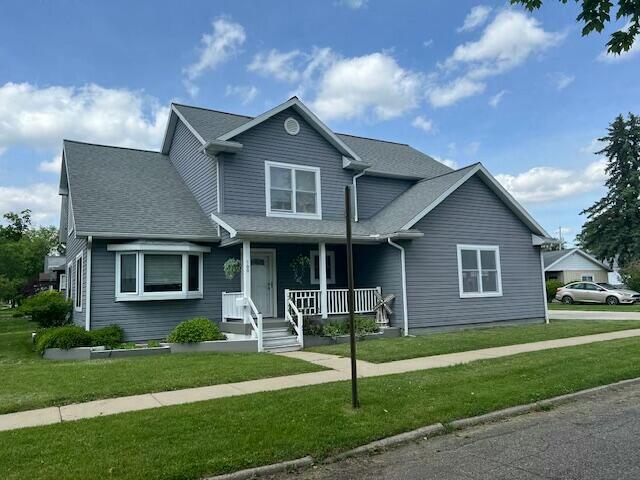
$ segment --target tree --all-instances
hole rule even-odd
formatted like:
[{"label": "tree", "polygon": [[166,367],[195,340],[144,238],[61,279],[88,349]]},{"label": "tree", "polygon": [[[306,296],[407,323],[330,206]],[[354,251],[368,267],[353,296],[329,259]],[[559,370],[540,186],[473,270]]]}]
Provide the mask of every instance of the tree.
[{"label": "tree", "polygon": [[608,129],[608,135],[598,140],[606,143],[605,147],[595,154],[604,154],[607,159],[606,173],[608,178],[605,183],[608,190],[606,195],[581,213],[588,216],[577,239],[579,245],[600,259],[612,262],[617,258],[618,264],[622,267],[640,258],[640,118],[630,113],[626,120],[621,114],[612,122]]},{"label": "tree", "polygon": [[11,212],[6,213],[2,216],[10,223],[6,226],[0,226],[0,236],[8,240],[19,241],[31,226],[31,210],[26,209],[19,213]]},{"label": "tree", "polygon": [[[617,10],[615,16],[616,20],[625,19],[626,25],[623,29],[613,32],[607,46],[608,52],[619,55],[624,51],[628,51],[632,46],[636,37],[640,34],[640,0],[617,0]],[[595,31],[600,33],[611,20],[612,0],[575,0],[576,3],[581,3],[581,11],[576,20],[583,23],[582,35],[585,36]],[[539,9],[542,5],[542,0],[511,0],[511,4],[520,4],[530,11]],[[565,5],[569,0],[559,0]]]}]

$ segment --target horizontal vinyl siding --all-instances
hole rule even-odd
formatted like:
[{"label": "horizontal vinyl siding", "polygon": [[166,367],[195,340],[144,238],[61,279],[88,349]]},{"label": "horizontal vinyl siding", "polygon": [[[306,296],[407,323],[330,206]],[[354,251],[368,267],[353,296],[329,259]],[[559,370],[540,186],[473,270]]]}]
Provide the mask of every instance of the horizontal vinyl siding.
[{"label": "horizontal vinyl siding", "polygon": [[92,252],[92,296],[91,325],[92,329],[100,328],[111,324],[118,324],[124,329],[127,340],[144,340],[164,338],[179,322],[198,316],[204,316],[216,322],[221,322],[221,292],[226,291],[240,291],[240,281],[239,276],[233,280],[226,280],[223,271],[223,265],[227,258],[232,257],[239,258],[238,248],[221,249],[211,244],[212,252],[203,254],[203,299],[119,302],[115,302],[115,253],[107,251],[105,241],[94,241]]},{"label": "horizontal vinyl siding", "polygon": [[171,161],[189,189],[193,194],[202,209],[207,215],[217,211],[217,175],[216,160],[209,157],[201,151],[202,145],[189,130],[182,121],[178,120],[169,153]]},{"label": "horizontal vinyl siding", "polygon": [[395,297],[391,303],[391,308],[393,312],[390,316],[390,322],[392,326],[403,327],[402,297],[401,256],[399,250],[387,244],[380,245],[354,245],[354,273],[356,288],[370,288],[380,286],[383,297],[393,293]]},{"label": "horizontal vinyl siding", "polygon": [[356,179],[357,185],[358,215],[359,219],[365,219],[371,217],[402,193],[408,189],[415,182],[408,180],[368,176],[365,175]]},{"label": "horizontal vinyl siding", "polygon": [[[238,153],[221,155],[224,173],[222,190],[224,197],[222,204],[225,213],[261,215],[266,215],[265,180],[265,161],[271,161],[319,167],[321,171],[322,214],[324,219],[342,219],[344,210],[344,186],[351,184],[352,174],[342,168],[342,155],[293,110],[289,109],[232,139],[244,145]],[[300,123],[300,132],[294,136],[287,134],[284,129],[284,120],[289,117],[295,118]]]},{"label": "horizontal vinyl siding", "polygon": [[558,279],[564,283],[568,283],[576,281],[582,281],[582,275],[587,276],[589,275],[593,277],[593,281],[597,283],[603,283],[608,282],[608,272],[601,270],[567,270],[559,272]]},{"label": "horizontal vinyl siding", "polygon": [[[479,178],[473,177],[413,227],[424,233],[424,237],[406,243],[408,296],[408,308],[410,319],[410,328],[474,324],[531,319],[543,319],[545,314],[542,292],[542,279],[539,249],[531,245],[531,232],[488,188]],[[499,245],[500,251],[503,297],[459,298],[457,255],[457,244]]]},{"label": "horizontal vinyl siding", "polygon": [[[86,260],[87,244],[86,239],[75,237],[75,232],[68,236],[66,247],[66,261],[72,263],[72,277],[67,275],[68,283],[72,288],[72,296],[74,303],[72,310],[72,317],[74,324],[85,327],[86,291]],[[81,252],[83,253],[82,268],[82,301],[81,299],[82,309],[81,313],[75,310],[76,287],[74,281],[76,274],[76,256]],[[68,266],[67,273],[68,275]]]}]

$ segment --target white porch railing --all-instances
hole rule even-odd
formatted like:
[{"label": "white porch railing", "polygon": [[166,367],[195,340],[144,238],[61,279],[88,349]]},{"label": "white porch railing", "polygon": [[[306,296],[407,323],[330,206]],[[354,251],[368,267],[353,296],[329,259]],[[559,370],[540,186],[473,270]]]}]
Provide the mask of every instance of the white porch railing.
[{"label": "white porch railing", "polygon": [[[285,290],[285,302],[291,301],[297,308],[303,316],[310,316],[321,315],[321,290]],[[363,313],[374,313],[377,302],[377,295],[381,294],[380,286],[372,288],[359,288],[354,290],[355,304],[354,312],[358,314]],[[327,315],[348,314],[348,289],[327,289]]]},{"label": "white porch railing", "polygon": [[303,327],[303,315],[292,300],[290,299],[285,299],[287,303],[286,302],[285,315],[286,319],[292,324],[297,335],[298,342],[300,346],[300,348],[304,348]]},{"label": "white porch railing", "polygon": [[242,292],[222,292],[222,320],[225,321],[228,319],[244,319],[244,308],[242,303],[238,302],[238,299],[242,299],[244,296]]},{"label": "white porch railing", "polygon": [[258,343],[258,351],[263,352],[263,316],[258,310],[251,298],[244,295],[243,292],[222,292],[222,317],[223,321],[230,319],[241,319],[246,324],[251,324],[253,331],[255,332]]}]

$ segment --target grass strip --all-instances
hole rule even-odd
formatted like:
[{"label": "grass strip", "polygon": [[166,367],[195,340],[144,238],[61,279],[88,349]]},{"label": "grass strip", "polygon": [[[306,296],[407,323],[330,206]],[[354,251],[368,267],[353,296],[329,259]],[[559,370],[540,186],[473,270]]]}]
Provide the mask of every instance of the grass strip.
[{"label": "grass strip", "polygon": [[[557,320],[547,325],[541,324],[471,329],[455,332],[430,334],[412,337],[391,338],[359,342],[357,346],[357,358],[374,363],[381,363],[399,360],[480,349],[526,343],[630,329],[640,328],[640,321],[631,320],[609,321],[579,320]],[[345,356],[349,356],[349,344],[338,344],[310,348],[309,350],[324,353]]]},{"label": "grass strip", "polygon": [[359,382],[362,408],[356,411],[350,409],[350,384],[344,382],[229,398],[28,429],[0,433],[0,478],[8,480],[29,479],[56,480],[63,478],[155,479],[192,479],[311,455],[321,458],[385,437],[434,423],[473,416],[621,380],[640,376],[640,339],[633,338],[524,354],[434,370],[363,379]]}]

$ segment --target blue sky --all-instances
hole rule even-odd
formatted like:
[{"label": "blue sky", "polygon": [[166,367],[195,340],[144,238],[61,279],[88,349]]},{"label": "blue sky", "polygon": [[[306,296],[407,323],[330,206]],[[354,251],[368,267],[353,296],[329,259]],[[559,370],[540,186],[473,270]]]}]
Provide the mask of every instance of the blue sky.
[{"label": "blue sky", "polygon": [[57,181],[61,138],[157,149],[162,139],[169,102],[174,101],[247,114],[257,114],[297,94],[335,131],[404,142],[455,166],[482,161],[550,232],[564,226],[571,240],[584,220],[578,213],[603,194],[603,162],[593,153],[609,122],[619,113],[640,112],[640,44],[629,54],[615,59],[602,55],[608,34],[580,37],[576,5],[549,1],[533,15],[503,2],[334,0],[309,2],[293,1],[191,1],[179,6],[176,2],[60,1],[7,2],[0,18],[0,210],[32,208],[37,223],[57,223]]}]

